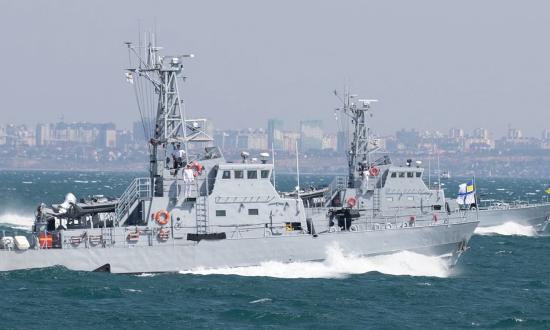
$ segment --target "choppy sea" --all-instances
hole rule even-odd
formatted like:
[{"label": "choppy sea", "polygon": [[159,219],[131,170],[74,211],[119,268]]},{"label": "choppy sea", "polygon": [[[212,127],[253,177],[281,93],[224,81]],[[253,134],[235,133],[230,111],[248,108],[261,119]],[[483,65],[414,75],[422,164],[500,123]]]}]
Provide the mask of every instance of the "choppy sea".
[{"label": "choppy sea", "polygon": [[[185,273],[169,274],[120,275],[68,271],[62,267],[0,273],[0,329],[39,329],[63,328],[70,329],[187,328],[196,329],[257,328],[352,329],[379,328],[391,329],[494,328],[550,328],[550,236],[536,236],[531,228],[510,223],[478,231],[470,242],[470,247],[455,268],[447,269],[441,260],[408,252],[369,258],[344,256],[336,246],[328,250],[326,262],[302,262],[286,264],[267,262],[259,266],[239,268],[201,269]],[[31,225],[34,210],[40,202],[52,203],[61,202],[68,191],[79,197],[95,194],[118,196],[138,173],[26,171],[0,171],[0,230],[24,232]],[[483,198],[512,202],[518,200],[535,202],[545,198],[544,191],[550,182],[545,180],[477,178],[477,187]],[[316,175],[302,175],[302,186],[320,186],[329,182],[332,177]],[[279,175],[276,182],[280,190],[289,190],[296,185],[292,175]],[[448,196],[453,196],[463,179],[443,180]]]}]

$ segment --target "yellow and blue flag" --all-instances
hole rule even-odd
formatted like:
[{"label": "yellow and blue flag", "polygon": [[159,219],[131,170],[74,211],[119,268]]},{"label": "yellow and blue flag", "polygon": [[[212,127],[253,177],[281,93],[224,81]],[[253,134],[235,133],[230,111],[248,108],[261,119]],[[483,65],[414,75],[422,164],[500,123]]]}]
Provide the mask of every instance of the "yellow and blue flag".
[{"label": "yellow and blue flag", "polygon": [[474,193],[475,191],[475,187],[473,181],[469,181],[467,184],[466,189],[466,193]]},{"label": "yellow and blue flag", "polygon": [[550,185],[546,190],[545,192],[548,194],[550,194]]}]

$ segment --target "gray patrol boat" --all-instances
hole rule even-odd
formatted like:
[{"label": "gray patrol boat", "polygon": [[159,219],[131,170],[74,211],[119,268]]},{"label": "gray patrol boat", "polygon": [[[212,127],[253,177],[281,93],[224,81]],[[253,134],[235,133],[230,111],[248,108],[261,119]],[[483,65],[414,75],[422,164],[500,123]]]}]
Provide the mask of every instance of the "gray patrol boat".
[{"label": "gray patrol boat", "polygon": [[[137,91],[150,90],[149,104],[155,104],[155,115],[150,142],[150,177],[136,178],[119,198],[111,201],[100,196],[79,201],[70,193],[60,205],[39,205],[31,232],[25,236],[2,236],[0,244],[0,271],[60,266],[79,271],[102,271],[116,273],[169,272],[185,271],[201,268],[233,267],[257,265],[265,261],[293,262],[324,260],[328,250],[338,248],[345,254],[368,256],[392,253],[405,250],[445,258],[454,266],[479,222],[462,213],[446,212],[444,191],[428,189],[422,179],[423,169],[415,166],[393,166],[388,156],[370,160],[375,144],[367,125],[367,117],[370,113],[370,102],[365,100],[355,103],[349,94],[341,111],[348,116],[354,127],[349,154],[349,172],[347,176],[336,178],[320,200],[304,200],[299,196],[284,196],[277,192],[272,181],[274,167],[265,152],[258,161],[243,152],[241,161],[234,163],[226,161],[220,149],[212,146],[206,119],[187,119],[178,87],[183,77],[183,60],[191,55],[161,56],[159,47],[149,44],[143,47],[128,43],[128,50],[135,60],[126,74],[127,80],[135,85]],[[144,102],[138,102],[140,113],[145,118]]]}]

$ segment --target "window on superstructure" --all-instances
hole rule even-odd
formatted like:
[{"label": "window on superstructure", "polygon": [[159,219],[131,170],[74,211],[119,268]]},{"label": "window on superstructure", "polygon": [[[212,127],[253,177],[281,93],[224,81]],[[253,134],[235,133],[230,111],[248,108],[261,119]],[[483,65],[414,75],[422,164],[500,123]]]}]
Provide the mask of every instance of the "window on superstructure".
[{"label": "window on superstructure", "polygon": [[419,178],[420,178],[422,173],[420,172],[416,172],[416,177]]},{"label": "window on superstructure", "polygon": [[230,179],[231,177],[231,171],[227,170],[223,171],[222,175],[222,179]]},{"label": "window on superstructure", "polygon": [[247,170],[247,178],[250,179],[257,179],[257,170]]},{"label": "window on superstructure", "polygon": [[407,172],[407,177],[409,178],[413,178],[414,177],[414,173],[412,172]]},{"label": "window on superstructure", "polygon": [[226,215],[226,210],[216,210],[216,216],[221,216],[225,217]]},{"label": "window on superstructure", "polygon": [[391,175],[392,178],[396,178],[397,177],[397,173],[396,172],[392,172]]},{"label": "window on superstructure", "polygon": [[400,172],[399,174],[399,178],[405,178],[405,172]]},{"label": "window on superstructure", "polygon": [[235,170],[234,173],[234,178],[237,179],[243,179],[244,177],[243,171],[241,170]]},{"label": "window on superstructure", "polygon": [[259,214],[259,210],[257,209],[248,209],[248,215],[257,215]]},{"label": "window on superstructure", "polygon": [[269,178],[269,172],[271,171],[267,170],[261,170],[261,177],[262,179],[266,179]]}]

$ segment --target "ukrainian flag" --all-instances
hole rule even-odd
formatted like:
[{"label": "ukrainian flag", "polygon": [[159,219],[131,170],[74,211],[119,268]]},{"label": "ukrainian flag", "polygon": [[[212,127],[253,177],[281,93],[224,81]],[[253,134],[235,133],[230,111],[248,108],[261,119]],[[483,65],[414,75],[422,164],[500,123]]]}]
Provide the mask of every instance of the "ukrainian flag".
[{"label": "ukrainian flag", "polygon": [[548,194],[550,194],[550,185],[546,190],[545,192]]},{"label": "ukrainian flag", "polygon": [[[473,181],[471,181],[467,183],[466,189],[466,193],[471,193],[475,192],[475,189]],[[550,188],[549,189],[550,191]]]}]

